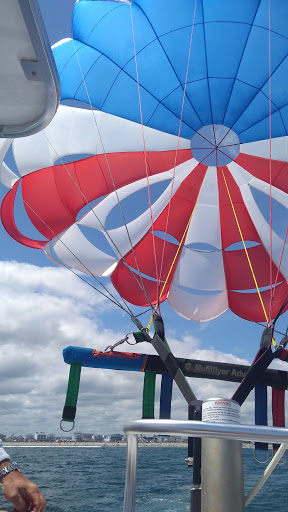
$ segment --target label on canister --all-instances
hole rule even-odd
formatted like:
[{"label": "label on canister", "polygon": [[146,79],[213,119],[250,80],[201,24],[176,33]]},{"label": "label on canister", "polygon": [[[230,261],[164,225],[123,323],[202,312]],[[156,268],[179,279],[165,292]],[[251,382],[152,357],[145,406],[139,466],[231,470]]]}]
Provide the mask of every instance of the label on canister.
[{"label": "label on canister", "polygon": [[219,399],[210,399],[203,402],[202,407],[202,421],[207,422],[216,422],[235,423],[240,424],[240,405],[236,401],[228,399]]}]

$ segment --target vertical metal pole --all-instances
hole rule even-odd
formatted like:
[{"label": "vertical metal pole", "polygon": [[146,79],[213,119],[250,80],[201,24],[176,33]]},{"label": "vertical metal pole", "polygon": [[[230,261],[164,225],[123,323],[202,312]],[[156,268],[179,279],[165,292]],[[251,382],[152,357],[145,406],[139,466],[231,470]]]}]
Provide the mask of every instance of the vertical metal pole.
[{"label": "vertical metal pole", "polygon": [[135,434],[127,434],[127,451],[126,474],[125,486],[124,503],[123,512],[134,512],[135,508],[136,481],[137,458],[138,440],[138,436]]},{"label": "vertical metal pole", "polygon": [[[233,440],[210,438],[202,438],[201,469],[201,512],[245,512],[245,507],[244,482],[242,448],[242,442]],[[222,422],[239,423],[237,419],[237,407],[240,415],[240,407],[238,403],[228,399],[212,399],[203,403],[202,416],[202,421]],[[206,410],[204,406],[209,406]]]},{"label": "vertical metal pole", "polygon": [[[188,438],[188,460],[193,457],[193,481],[191,490],[190,505],[190,512],[201,512],[201,438]],[[202,413],[201,415],[202,404],[202,400],[194,400],[189,404],[188,411],[188,416],[189,420],[196,420],[201,421]]]},{"label": "vertical metal pole", "polygon": [[245,512],[244,495],[244,483],[242,453],[242,445],[241,441],[235,441],[224,439],[208,438],[202,439],[202,481],[201,512]]}]

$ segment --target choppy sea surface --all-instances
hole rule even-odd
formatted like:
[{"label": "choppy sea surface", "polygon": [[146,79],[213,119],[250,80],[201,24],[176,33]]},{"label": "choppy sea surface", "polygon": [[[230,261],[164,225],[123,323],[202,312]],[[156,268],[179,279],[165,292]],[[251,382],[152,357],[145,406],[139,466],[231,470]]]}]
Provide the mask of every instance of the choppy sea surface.
[{"label": "choppy sea surface", "polygon": [[[48,503],[47,512],[117,512],[122,510],[124,492],[126,457],[126,447],[27,447],[14,447],[7,449],[13,460],[17,461],[26,476],[36,482],[41,489]],[[189,501],[192,473],[185,463],[186,451],[185,447],[139,447],[137,478],[137,495],[135,512],[189,512],[190,508]],[[259,493],[247,508],[247,512],[288,512],[288,482],[287,477],[288,463],[277,467],[272,475]],[[244,468],[246,493],[250,490],[264,471],[265,465],[255,462],[252,449],[244,449]],[[12,510],[12,508],[0,494],[0,509]]]}]

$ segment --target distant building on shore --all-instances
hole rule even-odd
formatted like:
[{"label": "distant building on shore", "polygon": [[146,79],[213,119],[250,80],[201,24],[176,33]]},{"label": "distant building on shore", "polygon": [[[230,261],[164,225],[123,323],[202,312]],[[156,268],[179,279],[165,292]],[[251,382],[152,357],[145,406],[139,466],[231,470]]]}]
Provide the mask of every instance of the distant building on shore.
[{"label": "distant building on shore", "polygon": [[110,442],[114,443],[118,443],[123,442],[124,438],[124,435],[120,434],[112,434],[110,437]]},{"label": "distant building on shore", "polygon": [[34,437],[36,441],[41,442],[46,441],[47,439],[47,435],[43,432],[35,432],[35,433]]},{"label": "distant building on shore", "polygon": [[99,434],[96,434],[92,436],[93,441],[96,442],[101,442],[101,444],[104,440],[104,436]]},{"label": "distant building on shore", "polygon": [[73,432],[72,435],[72,441],[77,442],[82,442],[83,440],[83,434],[79,432]]},{"label": "distant building on shore", "polygon": [[[41,442],[62,444],[65,443],[85,443],[91,445],[95,443],[114,444],[121,444],[126,442],[126,436],[123,434],[106,434],[108,435],[78,432],[73,432],[70,436],[56,435],[52,433],[47,434],[44,432],[35,432],[35,434],[28,434],[23,437],[22,435],[17,435],[14,433],[8,436],[4,434],[0,434],[0,439],[6,443],[9,442],[16,443],[30,443]],[[149,443],[165,443],[169,444],[178,443],[187,443],[187,439],[179,436],[158,435],[160,436],[143,436],[143,440]]]},{"label": "distant building on shore", "polygon": [[74,432],[72,435],[72,441],[77,442],[89,442],[94,441],[94,435],[90,433]]},{"label": "distant building on shore", "polygon": [[35,438],[33,434],[28,434],[24,436],[24,438],[25,442],[32,442],[36,439]]}]

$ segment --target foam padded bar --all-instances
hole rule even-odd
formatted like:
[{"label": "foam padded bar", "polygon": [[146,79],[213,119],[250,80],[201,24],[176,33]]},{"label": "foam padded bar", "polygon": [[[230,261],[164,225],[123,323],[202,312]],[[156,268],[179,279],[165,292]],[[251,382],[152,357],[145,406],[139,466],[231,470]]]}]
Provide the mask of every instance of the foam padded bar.
[{"label": "foam padded bar", "polygon": [[[63,356],[65,363],[77,362],[81,363],[83,367],[104,368],[116,370],[141,371],[147,370],[154,371],[158,374],[167,373],[167,368],[158,355],[149,355],[114,351],[108,352],[102,352],[94,349],[69,346],[63,350]],[[185,376],[193,378],[204,378],[234,382],[241,382],[245,376],[249,368],[248,366],[228,363],[181,358],[177,358],[180,368]],[[288,387],[288,372],[280,370],[266,370],[260,375],[257,383],[266,386],[272,386],[276,388],[286,390]]]}]

